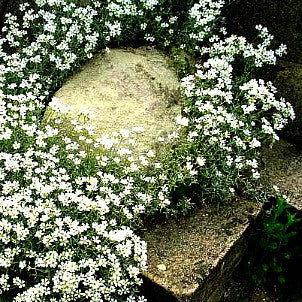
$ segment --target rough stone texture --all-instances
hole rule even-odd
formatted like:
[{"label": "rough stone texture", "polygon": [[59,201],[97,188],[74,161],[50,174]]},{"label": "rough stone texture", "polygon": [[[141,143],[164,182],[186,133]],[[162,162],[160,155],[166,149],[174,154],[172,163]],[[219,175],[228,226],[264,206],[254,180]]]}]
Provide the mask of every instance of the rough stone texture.
[{"label": "rough stone texture", "polygon": [[302,64],[281,61],[278,65],[282,68],[278,73],[275,81],[280,95],[286,98],[292,105],[294,109],[296,116],[295,120],[289,123],[286,127],[283,133],[286,138],[299,145],[302,146]]},{"label": "rough stone texture", "polygon": [[142,237],[148,244],[148,271],[144,273],[145,277],[145,291],[152,302],[174,302],[178,301],[185,302],[218,302],[224,291],[224,286],[241,259],[248,243],[249,233],[254,221],[261,209],[261,205],[250,201],[237,201],[218,208],[214,207],[206,207],[188,218],[177,221],[170,220],[159,223],[151,223],[145,231]]},{"label": "rough stone texture", "polygon": [[288,47],[288,51],[287,60],[302,63],[302,0],[235,0],[224,10],[224,14],[227,18],[227,27],[229,28],[229,32],[246,36],[252,40],[256,34],[255,25],[260,24],[266,26],[275,37],[277,43],[285,43]]},{"label": "rough stone texture", "polygon": [[88,110],[93,114],[89,123],[95,126],[98,134],[103,133],[110,134],[123,128],[130,128],[136,126],[143,126],[145,130],[143,134],[138,137],[138,147],[150,147],[158,137],[175,130],[175,116],[180,113],[180,100],[179,85],[176,74],[168,64],[167,59],[161,52],[150,48],[129,49],[112,49],[109,54],[98,54],[76,74],[70,78],[56,94],[64,104],[72,106],[72,110],[69,114],[70,118],[74,118],[82,112]]},{"label": "rough stone texture", "polygon": [[299,210],[302,211],[302,150],[296,146],[291,143],[284,140],[280,140],[271,148],[265,148],[262,153],[264,165],[262,172],[262,181],[266,184],[272,185],[276,185],[286,194],[291,197],[293,205]]}]

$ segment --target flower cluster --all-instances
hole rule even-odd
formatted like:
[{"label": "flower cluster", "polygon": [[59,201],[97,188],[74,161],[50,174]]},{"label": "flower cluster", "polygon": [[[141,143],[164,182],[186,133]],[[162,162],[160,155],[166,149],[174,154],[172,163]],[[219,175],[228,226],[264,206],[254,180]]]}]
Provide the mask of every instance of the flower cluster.
[{"label": "flower cluster", "polygon": [[[21,4],[18,18],[8,13],[6,24],[3,29],[4,36],[1,40],[0,90],[1,110],[0,131],[1,135],[0,154],[1,187],[0,206],[0,223],[2,227],[0,261],[1,282],[0,287],[1,293],[9,292],[9,300],[18,301],[121,301],[144,301],[134,290],[141,282],[140,271],[146,268],[146,244],[135,235],[131,227],[136,216],[144,211],[148,198],[145,193],[138,191],[130,174],[137,169],[129,164],[129,172],[121,173],[121,168],[114,169],[122,159],[103,156],[93,158],[83,149],[80,143],[61,133],[60,128],[48,126],[41,123],[41,113],[49,97],[49,92],[76,66],[82,61],[92,56],[92,52],[96,46],[99,36],[93,25],[99,13],[90,7],[83,8],[63,0],[45,1],[39,0],[32,9],[28,4]],[[93,143],[89,135],[94,133],[90,127],[75,125],[75,129],[86,143]],[[52,105],[57,110],[63,110],[57,102]],[[103,137],[95,143],[106,145]],[[119,145],[120,156],[124,155],[123,150]]]},{"label": "flower cluster", "polygon": [[108,28],[109,36],[118,40],[124,40],[133,41],[137,39],[154,45],[161,45],[166,46],[170,45],[176,31],[178,17],[173,15],[169,1],[147,0],[141,0],[137,1],[133,0],[128,0],[126,1],[110,1],[108,8],[110,19],[106,24]]},{"label": "flower cluster", "polygon": [[[91,5],[81,6],[78,1],[62,0],[34,0],[32,4],[22,3],[18,15],[7,14],[0,41],[0,226],[0,298],[14,302],[47,301],[115,301],[140,302],[145,300],[137,291],[142,281],[139,274],[147,265],[146,244],[134,233],[134,227],[141,213],[175,213],[175,201],[181,212],[190,207],[190,193],[193,184],[207,197],[221,198],[232,195],[239,179],[246,176],[258,178],[257,151],[262,143],[271,142],[278,138],[276,134],[293,115],[292,108],[283,100],[276,100],[273,84],[251,78],[233,76],[233,63],[240,56],[256,67],[275,62],[276,56],[284,51],[284,45],[276,51],[268,49],[272,38],[265,28],[258,27],[263,43],[255,47],[243,38],[234,36],[220,38],[212,33],[224,2],[220,0],[199,1],[187,12],[174,13],[169,1],[139,0],[91,1]],[[184,115],[175,118],[180,130],[159,140],[172,148],[165,147],[159,156],[151,149],[136,155],[132,150],[134,134],[143,130],[138,127],[109,135],[96,136],[92,127],[75,120],[66,126],[64,114],[69,110],[50,95],[74,69],[92,56],[97,47],[104,48],[118,41],[131,42],[143,32],[144,42],[162,47],[178,42],[181,50],[198,51],[200,61],[194,73],[182,79],[185,99]],[[47,124],[43,113],[48,102],[54,113],[52,121]],[[187,21],[178,23],[180,14],[187,16]],[[208,61],[201,60],[203,54],[207,54]]]},{"label": "flower cluster", "polygon": [[185,28],[190,28],[190,32],[186,32],[186,36],[183,43],[182,48],[189,49],[192,51],[203,54],[202,51],[202,46],[204,46],[205,40],[215,41],[220,40],[218,36],[214,34],[215,27],[217,26],[217,19],[220,17],[221,11],[226,1],[222,0],[215,1],[209,0],[201,0],[194,5],[189,12],[189,17]]},{"label": "flower cluster", "polygon": [[[236,60],[241,57],[243,62],[247,58],[246,68],[248,69],[250,64],[257,67],[267,64],[274,64],[276,60],[276,54],[282,54],[284,46],[275,51],[267,48],[271,38],[266,29],[259,26],[260,31],[259,35],[264,41],[255,47],[247,42],[243,37],[232,36],[216,43],[202,50],[210,55],[210,59],[197,66],[197,72],[182,79],[184,93],[187,99],[184,111],[187,117],[183,117],[178,123],[186,129],[185,148],[194,150],[195,157],[182,165],[192,174],[197,176],[204,192],[208,193],[213,199],[225,199],[233,196],[238,182],[246,178],[258,179],[260,175],[258,167],[259,149],[261,145],[266,143],[270,144],[279,139],[276,131],[282,129],[289,119],[294,119],[294,113],[290,104],[283,99],[276,100],[276,89],[271,82],[266,82],[262,79],[248,78],[238,75],[234,78],[234,72]],[[200,157],[204,158],[203,165],[198,164]]]}]

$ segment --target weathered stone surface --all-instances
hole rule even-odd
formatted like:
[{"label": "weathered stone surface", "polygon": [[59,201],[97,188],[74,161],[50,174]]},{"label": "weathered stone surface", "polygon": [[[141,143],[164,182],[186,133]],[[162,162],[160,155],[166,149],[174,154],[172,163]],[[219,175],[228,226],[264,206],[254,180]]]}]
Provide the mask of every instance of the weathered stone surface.
[{"label": "weathered stone surface", "polygon": [[[238,201],[225,205],[218,209],[214,207],[206,207],[188,218],[179,221],[171,220],[160,223],[150,223],[143,235],[144,240],[148,243],[148,270],[145,274],[145,292],[152,302],[174,302],[178,301],[185,302],[217,302],[223,293],[224,287],[234,269],[239,263],[248,243],[249,233],[254,221],[261,209],[261,204],[247,201]],[[164,266],[165,270],[158,269]]]},{"label": "weathered stone surface", "polygon": [[283,133],[286,138],[299,145],[302,146],[302,64],[281,61],[279,64],[282,70],[278,72],[275,81],[280,95],[284,97],[288,101],[291,103],[294,109],[296,116],[295,120],[289,123],[286,127]]},{"label": "weathered stone surface", "polygon": [[264,165],[262,173],[261,172],[263,182],[268,185],[276,185],[280,188],[282,192],[290,196],[293,204],[298,210],[302,211],[302,154],[301,149],[294,145],[284,140],[280,140],[271,148],[265,148],[262,153]]},{"label": "weathered stone surface", "polygon": [[150,147],[158,137],[175,129],[175,116],[180,113],[180,103],[179,85],[176,74],[168,64],[167,59],[162,53],[154,49],[141,48],[135,49],[112,49],[109,54],[98,54],[76,74],[70,78],[56,94],[64,104],[73,106],[69,117],[74,118],[82,112],[90,111],[92,116],[89,122],[96,127],[97,133],[103,133],[110,134],[123,128],[130,128],[136,126],[143,126],[145,130],[143,134],[138,137],[139,147]]}]

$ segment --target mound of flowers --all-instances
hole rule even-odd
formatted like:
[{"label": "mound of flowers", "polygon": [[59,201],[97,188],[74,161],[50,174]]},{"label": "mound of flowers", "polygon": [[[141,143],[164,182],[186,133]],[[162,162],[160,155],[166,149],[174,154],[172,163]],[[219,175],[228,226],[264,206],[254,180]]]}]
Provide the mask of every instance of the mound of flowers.
[{"label": "mound of flowers", "polygon": [[[258,167],[259,147],[265,143],[272,143],[278,138],[276,131],[281,129],[294,115],[289,103],[275,98],[276,90],[270,82],[254,78],[256,70],[266,64],[273,64],[286,49],[282,44],[278,50],[269,49],[273,37],[259,25],[259,44],[248,43],[245,38],[227,34],[219,17],[225,3],[221,0],[200,0],[187,10],[185,6],[180,9],[165,0],[134,0],[86,1],[85,5],[79,1],[59,0],[35,0],[21,5],[16,15],[7,14],[0,41],[0,225],[0,296],[3,301],[27,302],[34,301],[144,301],[138,290],[141,283],[140,271],[146,269],[147,260],[146,245],[134,232],[141,215],[160,213],[170,215],[186,212],[193,205],[192,187],[203,198],[214,202],[231,199],[239,188],[252,185],[259,177]],[[134,156],[131,149],[132,135],[141,129],[124,129],[110,136],[96,137],[92,127],[75,122],[69,129],[60,127],[59,119],[51,126],[41,122],[47,104],[56,110],[65,111],[56,100],[50,102],[53,93],[70,73],[97,51],[117,45],[127,45],[135,42],[152,45],[170,52],[182,78],[184,101],[183,115],[177,117],[178,131],[161,140],[166,147],[158,155],[153,149]]]}]

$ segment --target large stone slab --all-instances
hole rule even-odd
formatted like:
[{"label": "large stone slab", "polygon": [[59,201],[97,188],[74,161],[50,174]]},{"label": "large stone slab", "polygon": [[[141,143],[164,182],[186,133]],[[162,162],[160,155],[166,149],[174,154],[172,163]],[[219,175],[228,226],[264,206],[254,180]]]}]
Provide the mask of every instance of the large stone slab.
[{"label": "large stone slab", "polygon": [[148,225],[142,237],[148,244],[148,271],[144,273],[145,279],[145,285],[144,292],[151,302],[217,302],[223,294],[225,285],[236,267],[239,263],[248,245],[249,234],[261,209],[261,205],[252,201],[241,200],[221,206],[220,208],[208,206],[187,218],[178,220],[169,220],[159,223],[154,222]]},{"label": "large stone slab", "polygon": [[299,145],[302,146],[302,64],[288,62],[284,61],[280,61],[279,64],[281,70],[278,72],[275,80],[280,96],[282,96],[291,103],[294,109],[296,117],[293,121],[288,124],[283,132],[283,133],[286,138]]},{"label": "large stone slab", "polygon": [[175,72],[169,65],[167,58],[163,53],[152,48],[140,48],[136,49],[128,48],[126,49],[112,49],[108,54],[99,54],[87,64],[82,67],[78,73],[71,77],[67,81],[55,96],[60,98],[63,104],[72,106],[72,110],[68,113],[71,119],[84,112],[92,113],[89,123],[94,125],[98,134],[104,133],[109,134],[120,129],[141,126],[146,130],[139,138],[139,147],[149,147],[161,136],[175,130],[175,116],[181,113],[179,83]]},{"label": "large stone slab", "polygon": [[293,144],[289,142],[284,140],[280,140],[271,148],[268,147],[263,149],[262,154],[264,165],[263,169],[261,174],[262,180],[266,185],[275,185],[279,187],[281,191],[291,197],[292,203],[298,210],[302,211],[302,150]]}]

